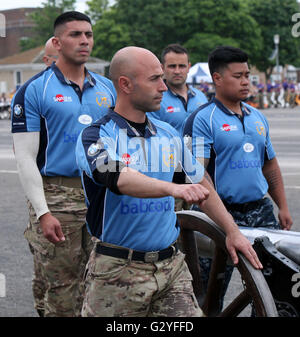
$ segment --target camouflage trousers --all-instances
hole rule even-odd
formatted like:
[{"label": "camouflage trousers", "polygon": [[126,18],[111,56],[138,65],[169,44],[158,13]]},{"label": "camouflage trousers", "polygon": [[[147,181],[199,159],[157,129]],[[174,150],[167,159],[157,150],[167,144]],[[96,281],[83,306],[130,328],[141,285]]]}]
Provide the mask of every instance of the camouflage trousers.
[{"label": "camouflage trousers", "polygon": [[82,310],[82,316],[87,317],[198,317],[203,315],[202,311],[199,307],[193,292],[191,281],[192,277],[184,260],[184,254],[178,251],[176,255],[170,258],[158,262],[148,263],[117,258],[104,255],[98,254],[93,250],[88,263],[86,273],[86,284],[85,297]]},{"label": "camouflage trousers", "polygon": [[80,316],[83,298],[83,275],[93,244],[90,236],[86,229],[85,222],[86,207],[84,201],[84,197],[82,189],[65,187],[51,184],[44,184],[44,189],[47,203],[52,215],[60,221],[66,241],[54,245],[43,236],[42,230],[37,219],[33,208],[28,200],[29,216],[29,223],[25,231],[24,235],[28,242],[31,251],[33,255],[34,265],[34,272],[32,286],[36,310],[42,315],[48,317],[72,317]]},{"label": "camouflage trousers", "polygon": [[[259,201],[257,206],[250,209],[244,212],[239,211],[235,210],[228,210],[231,215],[233,216],[234,220],[238,226],[253,227],[263,227],[267,228],[280,229],[280,226],[274,215],[272,201],[268,198],[264,198]],[[203,283],[204,289],[208,289],[207,288],[212,261],[212,259],[208,258],[203,258],[199,257],[199,260],[201,272],[201,276]],[[224,276],[224,281],[219,309],[222,310],[224,297],[230,281],[233,270],[233,266],[227,266]],[[191,207],[195,210],[197,208]]]}]

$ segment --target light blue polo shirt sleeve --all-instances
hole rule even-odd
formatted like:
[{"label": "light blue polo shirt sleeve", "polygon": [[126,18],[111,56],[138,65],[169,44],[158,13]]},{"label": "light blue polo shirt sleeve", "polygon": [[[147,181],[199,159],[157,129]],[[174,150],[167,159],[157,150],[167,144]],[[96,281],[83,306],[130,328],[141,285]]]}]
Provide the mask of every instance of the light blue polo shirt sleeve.
[{"label": "light blue polo shirt sleeve", "polygon": [[42,94],[39,89],[35,86],[39,83],[35,82],[30,85],[26,91],[25,100],[25,111],[27,122],[27,131],[30,132],[39,132],[41,127],[40,123],[41,117],[41,101],[42,97],[41,96]]},{"label": "light blue polo shirt sleeve", "polygon": [[193,154],[197,158],[210,158],[210,154],[213,143],[213,136],[209,122],[207,115],[203,115],[203,110],[199,110],[201,111],[196,111],[191,115],[188,118],[185,123],[183,135],[186,140],[189,139],[189,147]]},{"label": "light blue polo shirt sleeve", "polygon": [[183,144],[183,168],[185,172],[187,177],[190,181],[192,183],[198,183],[202,181],[204,174],[204,167],[199,162],[196,158],[191,152],[185,144]]},{"label": "light blue polo shirt sleeve", "polygon": [[[100,137],[100,127],[93,125],[84,129],[80,134],[77,141],[76,148],[76,161],[78,166],[81,171],[83,171],[96,183],[93,178],[93,172],[96,170],[105,172],[109,169],[112,173],[114,169],[112,164],[120,160],[114,149],[115,149],[115,139],[107,135],[103,134],[103,129]],[[116,165],[115,168],[116,171]]]},{"label": "light blue polo shirt sleeve", "polygon": [[176,141],[178,150],[176,151],[181,152],[181,153],[179,161],[184,172],[186,176],[186,183],[200,183],[203,178],[204,172],[204,168],[199,162],[193,154],[192,154],[189,141],[190,142],[191,138],[189,137],[183,137],[185,138],[180,137],[178,133],[174,129],[174,138]]},{"label": "light blue polo shirt sleeve", "polygon": [[11,107],[12,115],[11,113],[12,131],[13,133],[18,132],[39,132],[41,127],[40,123],[41,119],[41,112],[42,86],[37,76],[24,84],[16,93],[12,101]]},{"label": "light blue polo shirt sleeve", "polygon": [[211,148],[213,144],[213,136],[211,128],[205,119],[201,115],[201,113],[198,113],[195,119],[192,130],[192,151],[194,155],[198,158],[204,157],[205,158],[210,158]]}]

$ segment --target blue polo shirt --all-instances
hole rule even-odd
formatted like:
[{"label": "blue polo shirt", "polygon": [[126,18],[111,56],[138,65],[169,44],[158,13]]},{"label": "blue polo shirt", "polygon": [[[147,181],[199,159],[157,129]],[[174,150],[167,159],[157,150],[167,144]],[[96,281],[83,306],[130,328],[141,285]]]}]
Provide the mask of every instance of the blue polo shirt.
[{"label": "blue polo shirt", "polygon": [[163,93],[163,98],[161,103],[160,110],[148,113],[147,114],[155,118],[166,122],[173,126],[179,133],[181,135],[183,131],[183,127],[186,119],[188,116],[202,105],[208,102],[208,101],[204,93],[197,89],[192,87],[193,86],[188,86],[188,98],[187,103],[183,97],[173,92],[169,89]]},{"label": "blue polo shirt", "polygon": [[221,102],[214,98],[209,104],[197,110],[187,119],[184,130],[184,134],[186,138],[192,137],[192,151],[200,153],[199,144],[204,144],[202,151],[204,158],[211,158],[207,169],[215,183],[215,187],[221,199],[229,203],[243,203],[257,200],[262,198],[268,192],[268,185],[262,171],[266,157],[269,161],[275,157],[275,153],[270,139],[268,122],[263,114],[256,109],[242,102],[243,119],[240,119],[237,115],[226,108]]},{"label": "blue polo shirt", "polygon": [[78,85],[65,78],[54,62],[51,67],[49,67],[29,80],[18,90],[13,99],[12,104],[12,132],[40,132],[40,145],[37,162],[40,171],[43,176],[67,176],[72,177],[79,176],[79,171],[76,164],[75,155],[75,147],[78,136],[82,129],[105,114],[110,106],[115,104],[116,93],[111,81],[104,77],[86,70],[86,76],[82,92]]},{"label": "blue polo shirt", "polygon": [[78,139],[76,150],[76,154],[78,165],[82,171],[82,178],[88,207],[87,216],[87,225],[90,233],[105,242],[142,251],[154,251],[166,248],[176,240],[180,230],[176,220],[176,215],[174,211],[174,198],[170,196],[159,198],[137,198],[126,195],[118,195],[110,191],[107,187],[96,182],[93,178],[93,171],[102,169],[105,164],[113,170],[109,163],[118,161],[150,177],[165,181],[172,182],[175,170],[182,166],[189,182],[197,183],[202,180],[204,169],[197,161],[183,143],[182,138],[169,124],[153,119],[149,119],[144,136],[119,115],[112,110],[107,115],[82,131]]}]

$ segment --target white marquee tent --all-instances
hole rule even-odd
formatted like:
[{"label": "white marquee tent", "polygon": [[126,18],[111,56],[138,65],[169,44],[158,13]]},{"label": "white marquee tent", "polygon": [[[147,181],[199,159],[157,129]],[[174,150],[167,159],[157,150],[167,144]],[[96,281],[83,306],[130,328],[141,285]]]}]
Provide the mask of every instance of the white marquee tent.
[{"label": "white marquee tent", "polygon": [[202,81],[205,82],[212,83],[212,79],[209,70],[208,63],[200,62],[198,63],[197,63],[190,68],[187,79],[187,83],[201,83]]}]

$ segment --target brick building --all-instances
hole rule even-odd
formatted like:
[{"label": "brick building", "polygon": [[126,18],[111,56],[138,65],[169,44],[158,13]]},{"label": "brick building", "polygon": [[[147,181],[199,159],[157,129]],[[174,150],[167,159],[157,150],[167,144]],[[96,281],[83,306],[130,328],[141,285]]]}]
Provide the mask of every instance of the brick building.
[{"label": "brick building", "polygon": [[6,37],[0,37],[0,59],[20,52],[19,43],[20,39],[33,36],[32,28],[35,24],[30,20],[29,14],[36,10],[38,8],[19,8],[15,9],[5,10],[0,12],[5,18],[5,29]]}]

